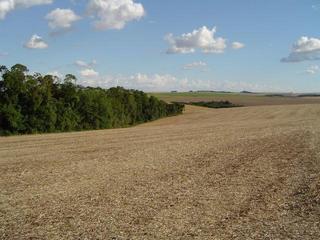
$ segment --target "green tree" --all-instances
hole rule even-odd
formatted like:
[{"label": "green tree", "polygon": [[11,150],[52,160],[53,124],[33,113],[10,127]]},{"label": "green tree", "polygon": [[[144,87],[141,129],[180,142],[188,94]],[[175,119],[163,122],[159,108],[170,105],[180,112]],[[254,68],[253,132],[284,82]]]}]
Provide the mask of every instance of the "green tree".
[{"label": "green tree", "polygon": [[49,75],[42,76],[41,74],[37,73],[30,75],[26,66],[20,64],[16,64],[8,70],[5,66],[0,66],[0,135],[12,134],[52,132],[101,129],[116,127],[124,127],[157,119],[161,117],[182,113],[184,105],[178,104],[168,104],[153,97],[150,97],[142,91],[132,90],[127,90],[121,87],[111,88],[107,90],[99,88],[85,87],[76,85],[77,80],[75,76],[70,74],[66,75],[63,81],[56,77]]}]

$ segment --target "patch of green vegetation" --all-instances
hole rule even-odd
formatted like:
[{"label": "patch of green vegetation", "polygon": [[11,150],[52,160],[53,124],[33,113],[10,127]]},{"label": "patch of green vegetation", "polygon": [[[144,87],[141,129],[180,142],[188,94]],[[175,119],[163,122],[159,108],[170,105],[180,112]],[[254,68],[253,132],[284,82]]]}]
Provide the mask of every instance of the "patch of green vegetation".
[{"label": "patch of green vegetation", "polygon": [[282,94],[267,94],[264,96],[269,97],[288,97]]},{"label": "patch of green vegetation", "polygon": [[240,105],[234,104],[228,101],[214,101],[206,102],[202,101],[200,102],[196,102],[184,103],[182,104],[191,105],[204,107],[211,108],[228,108],[239,107],[243,107]]},{"label": "patch of green vegetation", "polygon": [[320,94],[301,94],[299,95],[297,96],[299,97],[320,97]]}]

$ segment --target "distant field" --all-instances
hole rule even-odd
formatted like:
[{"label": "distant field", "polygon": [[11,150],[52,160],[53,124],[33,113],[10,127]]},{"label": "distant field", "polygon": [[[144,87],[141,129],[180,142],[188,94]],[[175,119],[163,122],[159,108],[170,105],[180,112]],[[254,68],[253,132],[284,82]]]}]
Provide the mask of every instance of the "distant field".
[{"label": "distant field", "polygon": [[302,104],[309,104],[320,103],[320,97],[308,97],[286,96],[267,96],[267,94],[254,94],[232,93],[224,93],[202,92],[192,92],[170,93],[148,93],[162,100],[169,102],[187,102],[210,101],[229,101],[235,104],[246,106],[272,105]]}]

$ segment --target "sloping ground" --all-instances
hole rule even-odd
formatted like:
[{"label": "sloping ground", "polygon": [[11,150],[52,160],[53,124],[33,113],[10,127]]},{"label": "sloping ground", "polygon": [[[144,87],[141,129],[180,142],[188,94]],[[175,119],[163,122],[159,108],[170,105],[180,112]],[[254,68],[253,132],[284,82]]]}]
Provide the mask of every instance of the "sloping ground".
[{"label": "sloping ground", "polygon": [[133,128],[62,134],[0,138],[0,239],[320,239],[320,105],[293,105],[283,106],[253,107],[215,110],[188,106],[185,115],[160,120]]}]

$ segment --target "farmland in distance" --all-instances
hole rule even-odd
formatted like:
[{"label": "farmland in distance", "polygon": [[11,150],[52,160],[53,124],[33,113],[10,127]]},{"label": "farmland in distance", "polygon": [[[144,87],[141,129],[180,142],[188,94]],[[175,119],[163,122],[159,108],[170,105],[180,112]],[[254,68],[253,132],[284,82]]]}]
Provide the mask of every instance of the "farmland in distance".
[{"label": "farmland in distance", "polygon": [[203,101],[207,102],[212,101],[225,101],[227,100],[235,104],[246,106],[276,105],[309,104],[320,103],[320,96],[315,95],[305,96],[301,96],[297,94],[279,94],[257,93],[238,93],[216,92],[171,92],[173,93],[166,92],[161,93],[149,93],[149,95],[152,95],[162,100],[169,102],[198,102]]}]

